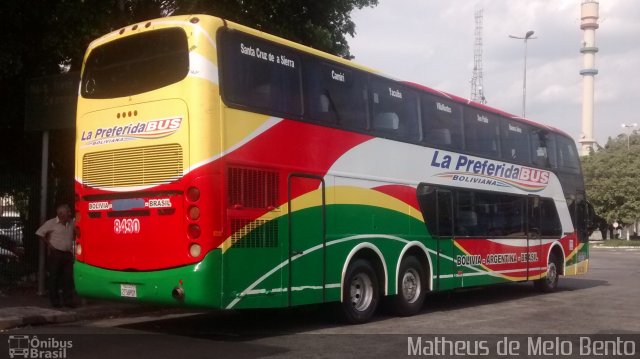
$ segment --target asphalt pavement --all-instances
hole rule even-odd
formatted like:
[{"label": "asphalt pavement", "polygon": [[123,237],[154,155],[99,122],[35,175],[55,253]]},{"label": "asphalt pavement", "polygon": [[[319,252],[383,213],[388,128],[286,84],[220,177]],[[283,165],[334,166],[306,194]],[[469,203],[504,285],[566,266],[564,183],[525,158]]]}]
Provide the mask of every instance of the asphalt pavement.
[{"label": "asphalt pavement", "polygon": [[[556,357],[616,357],[612,351],[605,356],[583,355],[577,349],[568,355],[562,355],[557,346],[565,342],[609,340],[635,344],[633,355],[617,356],[628,358],[640,358],[640,311],[635,310],[640,296],[640,249],[595,249],[591,251],[590,270],[585,276],[561,277],[559,290],[555,293],[543,294],[536,292],[530,283],[517,283],[431,295],[422,312],[415,316],[406,318],[393,317],[382,312],[370,323],[356,326],[339,324],[330,317],[328,307],[316,306],[282,310],[220,311],[198,313],[151,311],[122,313],[106,317],[78,318],[73,322],[18,328],[4,332],[8,336],[35,336],[49,340],[70,340],[74,345],[65,352],[67,358],[176,358],[311,357],[395,357],[411,354],[412,347],[421,356],[429,356],[425,349],[432,340],[460,340],[470,345],[486,342],[494,346],[500,339],[523,342],[519,357],[532,356],[527,350],[536,349],[535,341],[546,337],[556,351],[549,353]],[[0,340],[0,354],[7,348],[4,340]]]}]

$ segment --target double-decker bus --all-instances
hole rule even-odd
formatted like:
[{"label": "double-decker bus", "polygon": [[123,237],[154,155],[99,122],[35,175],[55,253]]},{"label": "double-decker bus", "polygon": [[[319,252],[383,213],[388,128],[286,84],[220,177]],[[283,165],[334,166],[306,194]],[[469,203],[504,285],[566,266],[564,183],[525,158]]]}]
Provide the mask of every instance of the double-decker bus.
[{"label": "double-decker bus", "polygon": [[588,271],[587,204],[575,142],[562,131],[410,82],[398,81],[337,57],[212,16],[197,15],[165,18],[134,24],[91,42],[84,60],[77,111],[76,199],[77,223],[75,283],[80,295],[173,305],[228,309],[285,307],[334,301],[349,323],[369,321],[382,299],[390,300],[390,308],[401,316],[418,313],[428,293],[514,281],[532,281],[545,292],[555,290],[559,277]]}]

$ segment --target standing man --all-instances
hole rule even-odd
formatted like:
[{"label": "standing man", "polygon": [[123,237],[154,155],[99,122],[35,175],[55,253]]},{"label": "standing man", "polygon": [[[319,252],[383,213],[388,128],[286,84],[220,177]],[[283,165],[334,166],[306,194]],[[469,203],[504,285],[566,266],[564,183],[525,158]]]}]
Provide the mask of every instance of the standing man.
[{"label": "standing man", "polygon": [[[48,270],[48,288],[50,301],[52,306],[58,308],[63,304],[68,307],[76,307],[73,298],[73,262],[72,245],[74,237],[74,225],[70,208],[67,204],[58,205],[56,212],[57,216],[45,222],[35,233],[46,243],[48,250],[47,266]],[[62,291],[62,297],[63,301],[61,304],[59,293],[60,288]]]}]

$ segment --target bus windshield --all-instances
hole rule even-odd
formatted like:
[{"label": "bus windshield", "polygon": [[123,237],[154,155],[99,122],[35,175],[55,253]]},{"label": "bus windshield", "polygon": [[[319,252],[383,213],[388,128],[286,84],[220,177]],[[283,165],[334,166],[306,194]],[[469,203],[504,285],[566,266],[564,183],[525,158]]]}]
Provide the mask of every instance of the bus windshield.
[{"label": "bus windshield", "polygon": [[98,47],[89,54],[82,80],[81,94],[84,98],[101,99],[128,96],[157,89],[182,80],[188,73],[189,60],[187,39],[184,30],[177,28],[169,28],[130,36]]}]

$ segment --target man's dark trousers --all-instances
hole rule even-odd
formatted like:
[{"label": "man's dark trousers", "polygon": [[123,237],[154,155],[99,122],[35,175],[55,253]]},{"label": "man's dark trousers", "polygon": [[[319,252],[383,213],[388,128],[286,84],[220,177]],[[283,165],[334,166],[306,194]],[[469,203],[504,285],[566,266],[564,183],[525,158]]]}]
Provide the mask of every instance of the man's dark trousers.
[{"label": "man's dark trousers", "polygon": [[62,297],[65,305],[69,306],[73,306],[73,257],[72,253],[58,250],[54,248],[50,248],[48,259],[49,283],[48,288],[50,301],[52,306],[57,307],[61,305],[59,293],[60,288],[62,291]]}]

